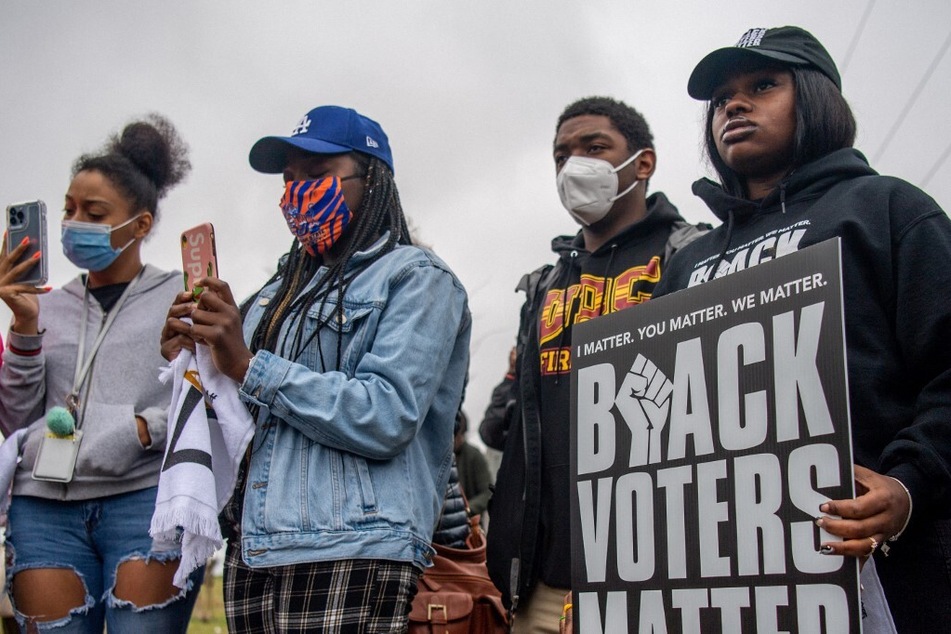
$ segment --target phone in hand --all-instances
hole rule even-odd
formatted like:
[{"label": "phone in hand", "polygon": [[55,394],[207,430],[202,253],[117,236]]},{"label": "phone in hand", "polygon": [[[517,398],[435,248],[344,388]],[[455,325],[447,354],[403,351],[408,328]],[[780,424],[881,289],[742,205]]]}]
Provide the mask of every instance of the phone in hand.
[{"label": "phone in hand", "polygon": [[29,238],[30,245],[15,264],[33,259],[36,253],[41,252],[36,264],[15,282],[33,286],[45,285],[48,279],[47,234],[46,206],[40,199],[26,202],[12,204],[7,207],[7,253],[18,247],[25,238]]},{"label": "phone in hand", "polygon": [[202,287],[194,285],[196,281],[204,277],[212,276],[217,278],[218,272],[214,229],[211,223],[204,223],[184,231],[181,235],[181,246],[185,289],[191,293],[196,300],[201,293]]}]

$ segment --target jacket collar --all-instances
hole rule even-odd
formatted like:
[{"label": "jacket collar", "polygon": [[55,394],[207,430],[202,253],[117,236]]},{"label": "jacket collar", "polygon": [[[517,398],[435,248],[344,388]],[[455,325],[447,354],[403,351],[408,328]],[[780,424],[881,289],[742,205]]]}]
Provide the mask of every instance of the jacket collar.
[{"label": "jacket collar", "polygon": [[718,183],[706,178],[696,181],[692,188],[694,194],[700,197],[720,220],[725,222],[731,213],[739,220],[758,213],[770,213],[780,210],[783,203],[820,195],[839,182],[862,176],[878,174],[868,164],[867,160],[859,151],[852,148],[845,148],[826,155],[795,170],[784,179],[776,189],[760,201],[754,201],[734,196],[726,192]]},{"label": "jacket collar", "polygon": [[[164,282],[169,274],[150,264],[145,264],[141,279],[139,281],[131,292],[130,297],[145,293]],[[63,290],[68,293],[81,299],[84,295],[85,283],[85,273],[78,275],[63,286]]]},{"label": "jacket collar", "polygon": [[647,198],[647,213],[643,219],[625,228],[592,253],[585,249],[583,236],[581,231],[572,236],[566,235],[555,237],[552,241],[552,249],[562,261],[577,261],[577,256],[581,254],[597,257],[607,254],[614,248],[623,246],[653,232],[657,227],[662,225],[667,226],[674,222],[684,220],[677,209],[662,192],[656,192]]}]

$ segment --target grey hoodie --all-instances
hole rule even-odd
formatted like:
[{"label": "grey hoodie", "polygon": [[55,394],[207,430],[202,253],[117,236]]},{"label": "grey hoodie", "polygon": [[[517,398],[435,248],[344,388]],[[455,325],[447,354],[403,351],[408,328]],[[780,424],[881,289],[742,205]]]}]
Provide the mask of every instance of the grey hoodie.
[{"label": "grey hoodie", "polygon": [[[83,500],[134,491],[156,485],[166,442],[166,415],[172,388],[157,381],[158,371],[165,363],[160,353],[160,335],[169,306],[182,287],[182,273],[164,272],[147,264],[140,280],[131,291],[106,336],[87,375],[80,397],[81,403],[77,423],[84,433],[72,482],[64,484],[33,480],[31,475],[37,452],[46,429],[45,413],[55,406],[63,406],[73,382],[83,304],[84,281],[77,277],[62,288],[40,296],[40,335],[25,336],[10,332],[0,371],[0,426],[5,434],[29,426],[24,452],[14,480],[13,493],[60,500]],[[87,356],[106,318],[98,302],[90,296],[86,340]],[[153,442],[147,449],[139,443],[135,415],[145,419]]]}]

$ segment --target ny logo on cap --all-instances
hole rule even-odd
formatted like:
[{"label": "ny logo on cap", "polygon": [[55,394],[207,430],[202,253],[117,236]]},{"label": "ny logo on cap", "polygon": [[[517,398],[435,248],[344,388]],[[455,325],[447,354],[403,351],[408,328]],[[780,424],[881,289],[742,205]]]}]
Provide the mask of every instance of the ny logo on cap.
[{"label": "ny logo on cap", "polygon": [[308,131],[311,121],[306,114],[304,115],[295,128],[291,132],[291,136],[295,136],[300,134],[304,134]]},{"label": "ny logo on cap", "polygon": [[767,29],[763,28],[753,28],[746,32],[734,46],[743,48],[750,47],[755,47],[759,46],[763,37],[766,33]]},{"label": "ny logo on cap", "polygon": [[379,148],[379,145],[375,140],[368,136],[366,136],[366,143],[367,147],[378,148]]}]

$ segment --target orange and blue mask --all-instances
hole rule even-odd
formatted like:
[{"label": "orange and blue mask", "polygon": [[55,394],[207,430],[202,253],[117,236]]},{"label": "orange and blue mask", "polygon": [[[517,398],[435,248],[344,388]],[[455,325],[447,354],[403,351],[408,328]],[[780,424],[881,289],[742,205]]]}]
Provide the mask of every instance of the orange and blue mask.
[{"label": "orange and blue mask", "polygon": [[281,200],[281,209],[290,230],[311,255],[326,253],[339,239],[352,219],[352,213],[344,200],[340,177],[327,177],[316,180],[292,181],[286,183],[284,195]]}]

